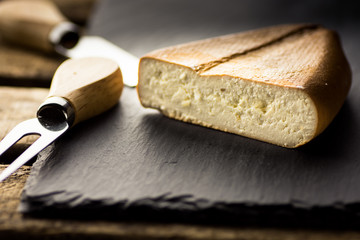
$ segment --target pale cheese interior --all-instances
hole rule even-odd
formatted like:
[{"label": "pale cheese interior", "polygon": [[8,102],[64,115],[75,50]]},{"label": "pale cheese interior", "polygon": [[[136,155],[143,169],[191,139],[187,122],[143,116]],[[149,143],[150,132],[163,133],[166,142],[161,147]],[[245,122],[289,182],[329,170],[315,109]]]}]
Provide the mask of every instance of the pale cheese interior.
[{"label": "pale cheese interior", "polygon": [[300,89],[278,86],[226,76],[202,76],[189,68],[152,59],[143,59],[140,68],[140,78],[139,95],[143,106],[157,108],[169,117],[253,138],[286,147],[296,147],[310,141],[314,136],[317,126],[317,112],[314,104],[307,94]]}]

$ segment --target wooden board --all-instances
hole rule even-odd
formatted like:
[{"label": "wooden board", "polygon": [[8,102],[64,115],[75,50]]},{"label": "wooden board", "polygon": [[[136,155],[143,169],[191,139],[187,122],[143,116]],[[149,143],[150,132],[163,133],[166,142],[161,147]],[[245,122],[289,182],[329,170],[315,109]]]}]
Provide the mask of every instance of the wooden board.
[{"label": "wooden board", "polygon": [[[359,227],[360,180],[359,169],[360,147],[360,116],[358,108],[360,86],[358,68],[353,67],[353,85],[345,105],[335,120],[325,132],[311,143],[299,149],[289,150],[253,140],[168,119],[156,112],[140,108],[135,90],[125,89],[119,105],[109,112],[76,127],[57,143],[42,153],[35,166],[23,197],[22,211],[34,215],[58,217],[62,216],[161,221],[179,221],[203,223],[283,225],[337,227]],[[318,21],[339,31],[350,66],[357,66],[360,60],[356,52],[359,36],[358,23],[351,10],[349,14],[339,13],[337,4],[327,3],[328,10],[319,18],[316,11],[310,12],[305,8],[293,10],[289,5],[268,5],[228,2],[228,4],[213,2],[205,4],[184,1],[173,4],[160,1],[144,8],[145,1],[105,1],[98,13],[98,22],[92,23],[93,31],[107,37],[138,56],[154,48],[216,35],[279,23],[303,21],[311,22]],[[312,9],[321,6],[314,3],[307,3]],[[107,23],[116,22],[116,26]]]}]

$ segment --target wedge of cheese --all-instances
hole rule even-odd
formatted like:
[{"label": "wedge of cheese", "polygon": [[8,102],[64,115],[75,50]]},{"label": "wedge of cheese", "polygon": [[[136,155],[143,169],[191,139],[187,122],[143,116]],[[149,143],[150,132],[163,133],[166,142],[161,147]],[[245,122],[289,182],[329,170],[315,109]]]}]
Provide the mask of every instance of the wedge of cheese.
[{"label": "wedge of cheese", "polygon": [[326,128],[338,112],[344,102],[351,84],[351,71],[336,33],[320,26],[307,24],[276,26],[188,43],[154,51],[140,59],[138,94],[143,106],[158,109],[168,117],[252,138],[290,148],[294,148],[309,142]]}]

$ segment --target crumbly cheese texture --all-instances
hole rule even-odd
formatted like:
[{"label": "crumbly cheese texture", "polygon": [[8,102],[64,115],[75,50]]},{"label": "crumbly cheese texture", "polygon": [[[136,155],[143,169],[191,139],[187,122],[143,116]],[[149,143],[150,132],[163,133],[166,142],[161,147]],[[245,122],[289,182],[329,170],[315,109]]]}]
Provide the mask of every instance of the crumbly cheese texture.
[{"label": "crumbly cheese texture", "polygon": [[[287,25],[278,27],[278,31],[269,28],[244,34],[230,35],[173,47],[156,51],[142,58],[140,62],[138,91],[141,102],[144,106],[158,109],[168,117],[252,138],[290,148],[298,147],[310,141],[326,128],[341,107],[350,86],[350,75],[347,62],[341,51],[327,50],[329,46],[334,47],[333,35],[327,30],[300,25]],[[328,69],[337,66],[339,73]],[[328,61],[328,57],[337,57],[338,59]],[[257,39],[251,41],[252,36]]]}]

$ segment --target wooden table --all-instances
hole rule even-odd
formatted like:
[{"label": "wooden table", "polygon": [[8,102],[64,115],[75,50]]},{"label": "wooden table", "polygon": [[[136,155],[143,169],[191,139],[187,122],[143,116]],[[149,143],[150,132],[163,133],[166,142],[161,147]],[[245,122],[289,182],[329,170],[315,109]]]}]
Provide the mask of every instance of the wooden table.
[{"label": "wooden table", "polygon": [[[0,239],[39,239],[43,238],[50,239],[235,239],[268,240],[272,239],[295,240],[317,240],[324,239],[328,240],[337,239],[351,240],[360,239],[360,232],[350,231],[317,230],[305,229],[280,229],[249,227],[236,227],[216,226],[155,223],[126,222],[94,221],[63,219],[38,219],[24,216],[17,211],[22,190],[32,166],[23,166],[19,171],[0,184]],[[5,85],[20,85],[29,87],[16,87],[0,86],[0,139],[19,122],[34,117],[37,108],[48,92],[48,88],[32,88],[28,86],[36,86],[45,87],[49,86],[51,75],[63,59],[58,57],[41,54],[7,45],[0,41],[0,84]],[[11,152],[0,158],[0,171],[6,168],[9,163],[24,149],[37,138],[29,136],[14,147]],[[75,10],[70,6],[65,4],[77,3],[80,1],[57,1],[65,9]],[[79,16],[78,12],[75,12],[74,16]],[[88,7],[82,9],[88,11]],[[77,20],[82,22],[83,18]],[[92,1],[82,1],[88,3]]]}]

